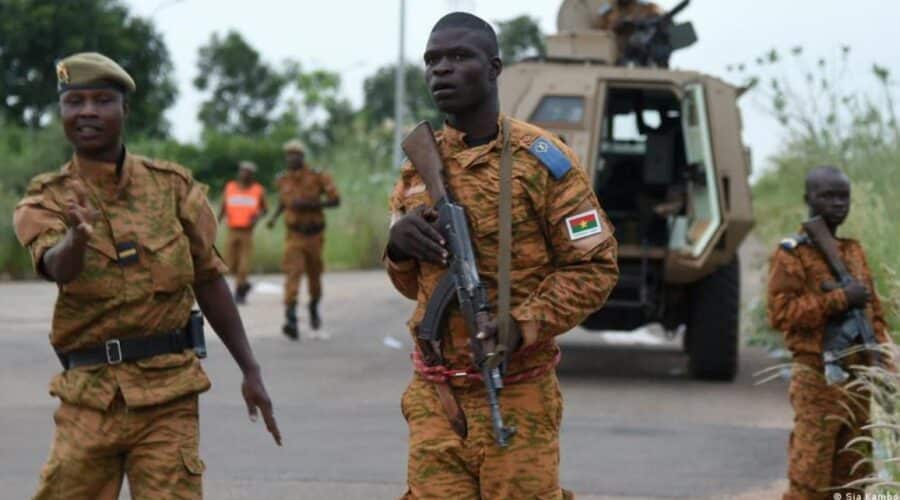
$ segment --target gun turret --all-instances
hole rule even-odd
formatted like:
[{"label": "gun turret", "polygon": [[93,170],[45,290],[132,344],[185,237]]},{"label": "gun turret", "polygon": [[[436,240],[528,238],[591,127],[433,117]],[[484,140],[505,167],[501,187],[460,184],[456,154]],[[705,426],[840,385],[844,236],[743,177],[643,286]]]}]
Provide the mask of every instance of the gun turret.
[{"label": "gun turret", "polygon": [[689,46],[697,42],[697,36],[690,22],[674,24],[672,19],[689,5],[690,0],[684,0],[662,16],[623,22],[621,25],[615,27],[616,34],[627,35],[627,41],[618,64],[623,65],[652,66],[664,68],[668,67],[671,54],[675,51]]}]

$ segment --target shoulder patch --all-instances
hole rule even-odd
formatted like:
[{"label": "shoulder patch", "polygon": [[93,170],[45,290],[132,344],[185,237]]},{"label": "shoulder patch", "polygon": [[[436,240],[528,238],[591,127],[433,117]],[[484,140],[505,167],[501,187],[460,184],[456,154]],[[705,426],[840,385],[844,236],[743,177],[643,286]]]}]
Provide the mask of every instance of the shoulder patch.
[{"label": "shoulder patch", "polygon": [[569,234],[570,240],[577,240],[603,232],[602,224],[597,209],[592,209],[565,218],[566,226]]},{"label": "shoulder patch", "polygon": [[529,150],[550,172],[556,180],[561,180],[571,168],[571,163],[564,153],[549,139],[542,136],[535,140],[530,147]]},{"label": "shoulder patch", "polygon": [[809,241],[807,235],[796,235],[784,238],[780,242],[780,247],[786,250],[793,250],[801,245],[807,244]]}]

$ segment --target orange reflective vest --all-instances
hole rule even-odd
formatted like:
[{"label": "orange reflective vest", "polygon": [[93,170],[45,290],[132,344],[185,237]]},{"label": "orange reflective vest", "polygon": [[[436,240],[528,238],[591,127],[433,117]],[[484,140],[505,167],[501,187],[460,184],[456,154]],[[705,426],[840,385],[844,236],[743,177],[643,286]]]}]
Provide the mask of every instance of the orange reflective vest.
[{"label": "orange reflective vest", "polygon": [[251,227],[254,217],[260,212],[263,202],[263,198],[265,194],[264,189],[261,184],[255,182],[246,188],[236,181],[231,181],[226,184],[225,191],[225,212],[229,227],[236,229],[247,228]]}]

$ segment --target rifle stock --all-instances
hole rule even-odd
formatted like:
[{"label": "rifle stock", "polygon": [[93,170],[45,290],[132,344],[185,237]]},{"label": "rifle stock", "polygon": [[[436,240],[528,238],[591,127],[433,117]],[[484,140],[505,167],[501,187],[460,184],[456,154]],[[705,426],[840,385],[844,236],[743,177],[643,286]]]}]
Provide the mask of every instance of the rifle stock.
[{"label": "rifle stock", "polygon": [[819,216],[815,216],[802,224],[803,228],[815,246],[823,253],[830,268],[837,279],[842,282],[849,276],[849,272],[839,253],[837,242],[831,233],[824,220]]},{"label": "rifle stock", "polygon": [[[485,331],[490,317],[490,307],[485,286],[479,276],[476,256],[471,238],[464,206],[453,201],[444,184],[442,159],[430,125],[425,121],[419,123],[402,142],[402,148],[422,179],[438,213],[437,229],[446,240],[450,256],[449,269],[430,299],[416,338],[425,358],[431,361],[440,360],[440,328],[452,301],[450,283],[469,333],[474,364],[479,368],[485,386],[496,443],[501,447],[507,446],[509,438],[515,434],[515,428],[504,424],[498,395],[503,386],[501,361],[502,357],[496,350],[496,341],[492,338],[479,338],[479,333]],[[452,405],[444,405],[453,426],[456,413]],[[463,419],[459,427],[466,427]]]},{"label": "rifle stock", "polygon": [[443,181],[443,165],[438,146],[434,138],[433,131],[428,121],[421,121],[404,139],[401,145],[402,149],[424,182],[427,190],[434,204],[438,204],[446,195],[446,191]]}]

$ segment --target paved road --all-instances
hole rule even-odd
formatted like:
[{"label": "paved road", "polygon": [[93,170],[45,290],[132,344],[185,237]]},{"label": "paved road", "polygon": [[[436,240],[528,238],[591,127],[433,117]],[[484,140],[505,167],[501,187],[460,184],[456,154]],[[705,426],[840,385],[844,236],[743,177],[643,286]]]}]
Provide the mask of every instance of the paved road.
[{"label": "paved road", "polygon": [[[412,305],[391,291],[386,277],[380,271],[328,274],[325,284],[328,297],[323,310],[332,340],[291,343],[278,334],[281,317],[277,276],[257,277],[258,288],[249,305],[242,309],[285,436],[285,447],[275,448],[261,425],[248,423],[239,395],[239,373],[221,344],[213,340],[206,366],[215,387],[201,399],[202,455],[207,463],[206,492],[212,499],[392,499],[404,490],[406,429],[399,410],[399,397],[410,375],[404,322]],[[760,350],[743,349],[740,378],[733,384],[695,382],[685,376],[685,358],[671,345],[653,347],[615,346],[621,335],[602,336],[576,331],[566,336],[560,373],[566,404],[562,435],[564,484],[587,498],[773,498],[777,493],[785,466],[785,444],[789,433],[790,415],[783,381],[754,387],[752,373],[773,363]],[[51,415],[56,403],[46,395],[47,382],[58,366],[45,341],[55,287],[40,283],[0,284],[0,498],[27,498],[33,489],[38,469],[46,455],[52,431]],[[399,349],[386,346],[385,336],[403,344]],[[658,338],[646,333],[640,337],[652,342]]]}]

